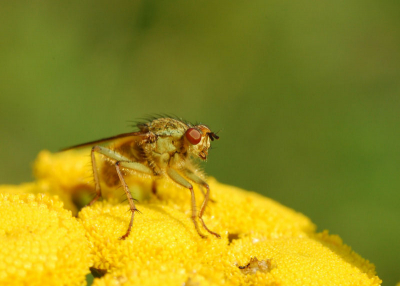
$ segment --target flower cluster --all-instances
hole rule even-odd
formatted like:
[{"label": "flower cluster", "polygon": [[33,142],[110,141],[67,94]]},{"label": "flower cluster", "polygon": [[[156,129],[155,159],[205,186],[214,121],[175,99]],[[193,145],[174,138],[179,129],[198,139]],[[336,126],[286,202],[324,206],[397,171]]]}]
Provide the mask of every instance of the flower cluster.
[{"label": "flower cluster", "polygon": [[85,236],[85,232],[81,224],[71,216],[71,212],[64,209],[63,204],[57,197],[53,197],[42,194],[22,194],[0,193],[0,285],[82,285],[91,263],[89,244]]},{"label": "flower cluster", "polygon": [[[44,151],[39,156],[35,164],[36,182],[25,185],[0,187],[0,236],[3,246],[0,252],[0,281],[18,281],[32,285],[40,283],[44,285],[80,285],[90,266],[105,275],[94,280],[94,285],[321,285],[380,285],[381,281],[376,275],[374,266],[351,250],[338,236],[315,232],[315,227],[307,217],[258,194],[220,183],[211,177],[208,181],[212,192],[211,201],[203,217],[208,227],[221,235],[221,240],[209,234],[207,238],[200,238],[190,218],[190,192],[167,179],[158,180],[156,194],[151,193],[152,178],[131,176],[129,184],[135,198],[140,198],[137,207],[141,213],[136,213],[132,232],[126,240],[119,239],[126,231],[130,218],[127,203],[120,200],[121,191],[102,184],[106,199],[80,211],[78,218],[72,217],[71,212],[64,209],[59,200],[50,194],[56,194],[69,204],[68,208],[74,212],[76,197],[82,190],[92,190],[90,157],[81,152],[71,151],[55,154]],[[195,192],[198,204],[204,197],[197,188]],[[46,195],[39,194],[41,188]]]}]

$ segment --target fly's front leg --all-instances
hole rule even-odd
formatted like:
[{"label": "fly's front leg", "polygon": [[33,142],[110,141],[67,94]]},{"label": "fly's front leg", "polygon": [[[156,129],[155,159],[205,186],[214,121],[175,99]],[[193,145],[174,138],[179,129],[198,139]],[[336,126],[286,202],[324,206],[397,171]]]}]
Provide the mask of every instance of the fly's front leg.
[{"label": "fly's front leg", "polygon": [[[202,185],[199,185],[199,188],[204,197],[206,196],[206,192],[204,190]],[[214,200],[215,199],[209,198],[209,201],[213,203],[217,202]]]},{"label": "fly's front leg", "polygon": [[116,161],[115,165],[117,173],[129,202],[130,209],[132,213],[130,223],[127,231],[120,239],[124,239],[129,236],[133,223],[134,216],[134,212],[138,211],[135,206],[133,198],[129,190],[129,188],[124,179],[122,174],[121,167],[145,173],[152,175],[153,171],[146,166],[140,163],[131,161],[127,158],[109,149],[99,146],[94,146],[92,149],[92,162],[95,175],[96,189],[98,185],[99,190],[97,199],[101,195],[99,182],[96,165],[94,158],[94,151]]},{"label": "fly's front leg", "polygon": [[197,223],[196,218],[197,213],[196,206],[195,194],[194,193],[193,186],[178,173],[178,172],[171,168],[168,168],[167,171],[168,176],[174,181],[179,184],[189,189],[191,193],[191,199],[192,215],[191,217],[192,219],[197,232],[203,238],[207,237],[203,235],[200,230]]},{"label": "fly's front leg", "polygon": [[202,179],[195,174],[195,173],[190,170],[184,167],[183,171],[184,173],[188,178],[201,186],[205,187],[207,191],[206,192],[204,196],[204,200],[201,206],[198,216],[203,226],[208,232],[217,237],[220,238],[219,234],[210,230],[206,225],[202,217],[204,213],[206,207],[209,200],[210,189],[208,184]]}]

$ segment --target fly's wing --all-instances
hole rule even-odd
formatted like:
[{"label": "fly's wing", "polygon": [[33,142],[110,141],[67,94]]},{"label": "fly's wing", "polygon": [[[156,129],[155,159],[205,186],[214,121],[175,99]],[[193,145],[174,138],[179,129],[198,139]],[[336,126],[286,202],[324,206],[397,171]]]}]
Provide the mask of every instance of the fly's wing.
[{"label": "fly's wing", "polygon": [[147,134],[140,131],[139,132],[135,132],[125,133],[110,137],[97,140],[80,144],[73,146],[65,148],[59,151],[64,151],[82,147],[87,147],[96,145],[102,143],[108,142],[116,139],[130,137],[143,136],[147,136],[145,135]]}]

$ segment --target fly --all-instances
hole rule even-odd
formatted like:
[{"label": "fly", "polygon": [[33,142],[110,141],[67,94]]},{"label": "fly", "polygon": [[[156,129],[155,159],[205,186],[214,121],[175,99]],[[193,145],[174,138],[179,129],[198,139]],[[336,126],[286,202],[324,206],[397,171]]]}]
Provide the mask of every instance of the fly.
[{"label": "fly", "polygon": [[[131,213],[131,219],[127,231],[120,239],[125,240],[131,232],[135,212],[138,211],[121,169],[128,169],[158,177],[167,176],[176,183],[190,190],[191,194],[191,217],[197,231],[201,237],[205,237],[201,232],[196,219],[198,217],[204,229],[211,234],[219,238],[219,234],[209,229],[202,218],[210,197],[210,187],[194,167],[192,162],[196,158],[206,161],[211,142],[220,138],[204,124],[193,125],[180,119],[164,117],[137,124],[138,132],[126,133],[107,138],[81,144],[64,149],[67,150],[82,147],[92,146],[91,153],[91,159],[96,195],[87,206],[94,204],[101,196],[100,180],[96,162],[95,153],[105,156],[109,160],[108,168],[112,168],[116,183],[120,182],[128,199]],[[206,189],[199,213],[197,213],[195,195],[191,181]],[[98,145],[105,142],[113,142],[107,147]]]}]

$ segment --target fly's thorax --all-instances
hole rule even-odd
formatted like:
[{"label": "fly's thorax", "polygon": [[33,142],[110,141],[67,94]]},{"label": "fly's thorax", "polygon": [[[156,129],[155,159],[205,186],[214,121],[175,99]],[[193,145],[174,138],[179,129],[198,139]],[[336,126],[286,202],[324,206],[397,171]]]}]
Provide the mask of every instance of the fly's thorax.
[{"label": "fly's thorax", "polygon": [[161,154],[167,153],[171,155],[172,155],[178,151],[181,147],[181,141],[171,136],[169,136],[163,137],[159,136],[156,141],[154,147],[154,152]]},{"label": "fly's thorax", "polygon": [[177,169],[181,169],[184,167],[185,167],[187,160],[188,162],[187,157],[182,154],[178,153],[176,153],[170,158],[169,163],[169,167],[171,167]]},{"label": "fly's thorax", "polygon": [[[153,152],[152,161],[156,164],[157,168],[155,170],[154,167],[156,166],[153,166],[154,171],[157,173],[166,169],[167,169],[168,165],[169,165],[170,157],[169,153],[165,153],[161,154]],[[156,170],[157,169],[159,170]]]},{"label": "fly's thorax", "polygon": [[180,141],[176,141],[171,137],[158,137],[158,139],[151,154],[152,154],[152,159],[157,166],[162,170],[164,170],[169,167],[177,168],[179,169],[183,167],[185,163],[185,159],[187,154],[181,154],[183,149],[179,147],[181,147]]},{"label": "fly's thorax", "polygon": [[153,120],[150,124],[149,129],[150,133],[151,132],[158,136],[171,136],[175,138],[182,138],[188,128],[188,127],[184,122],[171,118],[161,118]]}]

